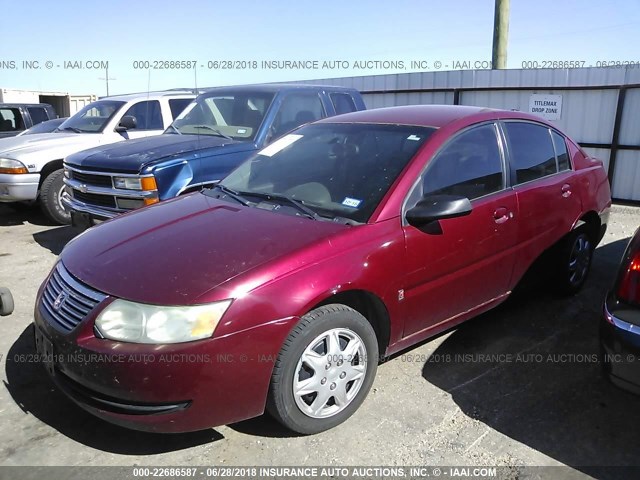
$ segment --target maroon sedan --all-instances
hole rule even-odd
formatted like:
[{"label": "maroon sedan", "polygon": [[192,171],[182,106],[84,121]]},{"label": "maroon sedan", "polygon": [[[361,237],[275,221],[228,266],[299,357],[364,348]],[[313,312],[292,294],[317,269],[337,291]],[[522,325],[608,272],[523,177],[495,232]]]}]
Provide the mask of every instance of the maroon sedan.
[{"label": "maroon sedan", "polygon": [[603,235],[611,202],[609,184],[601,162],[590,157],[556,127],[524,113],[455,106],[412,106],[357,112],[309,124],[274,142],[212,189],[171,200],[92,228],[71,242],[39,291],[35,310],[36,344],[55,383],[83,408],[111,422],[137,429],[166,432],[190,431],[238,421],[269,412],[290,429],[303,433],[316,433],[342,423],[361,405],[373,382],[379,358],[400,351],[490,309],[504,301],[532,264],[544,254],[550,259],[557,291],[571,294],[579,290],[587,277],[594,248]]}]

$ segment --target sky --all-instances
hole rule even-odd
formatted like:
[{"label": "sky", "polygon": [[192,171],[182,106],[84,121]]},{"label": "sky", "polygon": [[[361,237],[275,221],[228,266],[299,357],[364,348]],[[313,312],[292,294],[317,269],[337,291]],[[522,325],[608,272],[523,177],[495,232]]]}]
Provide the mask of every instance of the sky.
[{"label": "sky", "polygon": [[[66,1],[0,0],[2,43],[0,47],[0,88],[69,92],[73,94],[106,95],[105,66],[108,61],[109,93],[113,94],[182,87],[197,87],[354,76],[487,67],[491,58],[494,0],[408,0],[380,1],[348,0],[195,1]],[[507,68],[542,65],[544,61],[576,61],[585,66],[596,66],[598,61],[640,61],[640,0],[511,0]],[[299,66],[262,63],[287,60],[305,62]]]}]

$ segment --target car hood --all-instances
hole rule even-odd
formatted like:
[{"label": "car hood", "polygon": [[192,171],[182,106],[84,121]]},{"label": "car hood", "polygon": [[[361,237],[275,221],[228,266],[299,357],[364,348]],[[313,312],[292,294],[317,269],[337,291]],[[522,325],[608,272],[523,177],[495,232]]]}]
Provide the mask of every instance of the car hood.
[{"label": "car hood", "polygon": [[251,148],[251,144],[208,135],[191,135],[163,134],[157,136],[130,140],[122,143],[94,148],[73,155],[66,159],[66,163],[79,168],[90,170],[124,172],[136,173],[146,166],[156,161],[207,149],[225,147],[220,153],[232,152]]},{"label": "car hood", "polygon": [[45,150],[55,150],[60,149],[66,151],[73,152],[96,145],[101,142],[103,135],[99,134],[58,133],[44,133],[12,137],[0,140],[0,155],[19,160]]},{"label": "car hood", "polygon": [[278,260],[288,262],[292,269],[300,267],[292,258],[298,250],[326,240],[329,236],[350,227],[330,222],[316,221],[301,217],[273,212],[214,199],[201,193],[196,193],[133,212],[90,229],[69,243],[61,255],[61,260],[73,276],[93,288],[116,297],[144,303],[164,305],[187,305],[196,303],[202,295],[232,279],[269,262]]}]

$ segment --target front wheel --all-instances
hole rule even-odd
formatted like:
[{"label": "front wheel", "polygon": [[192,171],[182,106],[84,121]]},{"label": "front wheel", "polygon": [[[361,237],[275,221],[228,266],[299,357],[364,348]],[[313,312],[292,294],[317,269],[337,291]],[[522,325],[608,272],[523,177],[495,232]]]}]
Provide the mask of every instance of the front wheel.
[{"label": "front wheel", "polygon": [[64,189],[63,176],[63,169],[58,169],[48,174],[41,185],[40,194],[40,202],[43,213],[51,220],[58,224],[70,224],[71,220],[70,212],[66,210],[61,201],[61,197]]},{"label": "front wheel", "polygon": [[557,254],[555,259],[554,278],[557,288],[561,294],[568,295],[576,294],[583,286],[590,270],[593,253],[593,243],[587,232],[583,229],[579,229],[572,232],[564,238],[558,246]]},{"label": "front wheel", "polygon": [[357,410],[368,393],[374,380],[378,361],[378,347],[376,335],[370,323],[361,314],[349,307],[338,303],[320,307],[304,315],[285,342],[277,359],[272,376],[267,407],[269,412],[282,424],[292,430],[304,434],[313,434],[329,429],[343,422]]}]

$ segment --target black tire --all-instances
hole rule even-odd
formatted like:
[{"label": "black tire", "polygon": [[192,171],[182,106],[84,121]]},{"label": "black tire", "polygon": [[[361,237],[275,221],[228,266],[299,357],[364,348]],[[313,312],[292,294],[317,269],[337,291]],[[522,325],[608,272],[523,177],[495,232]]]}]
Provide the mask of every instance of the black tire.
[{"label": "black tire", "polygon": [[578,293],[584,284],[588,276],[590,269],[593,255],[594,245],[593,240],[589,235],[586,229],[580,228],[573,231],[564,238],[557,246],[557,250],[553,260],[554,264],[553,269],[553,281],[556,291],[561,294],[569,296]]},{"label": "black tire", "polygon": [[8,288],[0,287],[0,316],[5,316],[9,315],[13,312],[14,308],[14,303],[13,298],[9,289]]},{"label": "black tire", "polygon": [[65,209],[60,202],[60,195],[64,187],[63,178],[63,169],[58,169],[48,174],[41,185],[40,194],[40,203],[43,213],[52,221],[58,224],[71,224],[71,213]]},{"label": "black tire", "polygon": [[[303,316],[284,343],[275,364],[271,380],[267,405],[268,412],[287,428],[302,434],[314,434],[334,427],[348,419],[361,405],[369,391],[374,380],[378,363],[378,344],[374,330],[366,318],[352,308],[339,304],[330,304],[318,308]],[[353,355],[353,360],[338,356],[327,354],[322,361],[330,362],[330,356],[336,362],[325,372],[319,371],[313,373],[312,378],[322,372],[324,383],[320,389],[330,388],[337,393],[343,384],[348,396],[352,388],[356,388],[351,399],[346,401],[343,407],[339,405],[331,390],[327,390],[322,394],[329,395],[327,402],[318,404],[328,409],[335,408],[340,410],[323,418],[315,418],[304,412],[298,403],[317,398],[312,395],[294,397],[294,384],[303,370],[308,371],[304,366],[298,371],[299,366],[304,364],[302,357],[308,347],[327,332],[341,332],[347,336],[355,334],[353,345],[364,345],[364,361],[361,365],[359,356]],[[350,381],[342,376],[347,374],[341,369],[351,369],[354,365],[363,369],[364,375],[358,385],[357,380]],[[351,340],[342,337],[338,334],[340,346],[342,341],[347,341],[346,346],[350,345]]]}]

